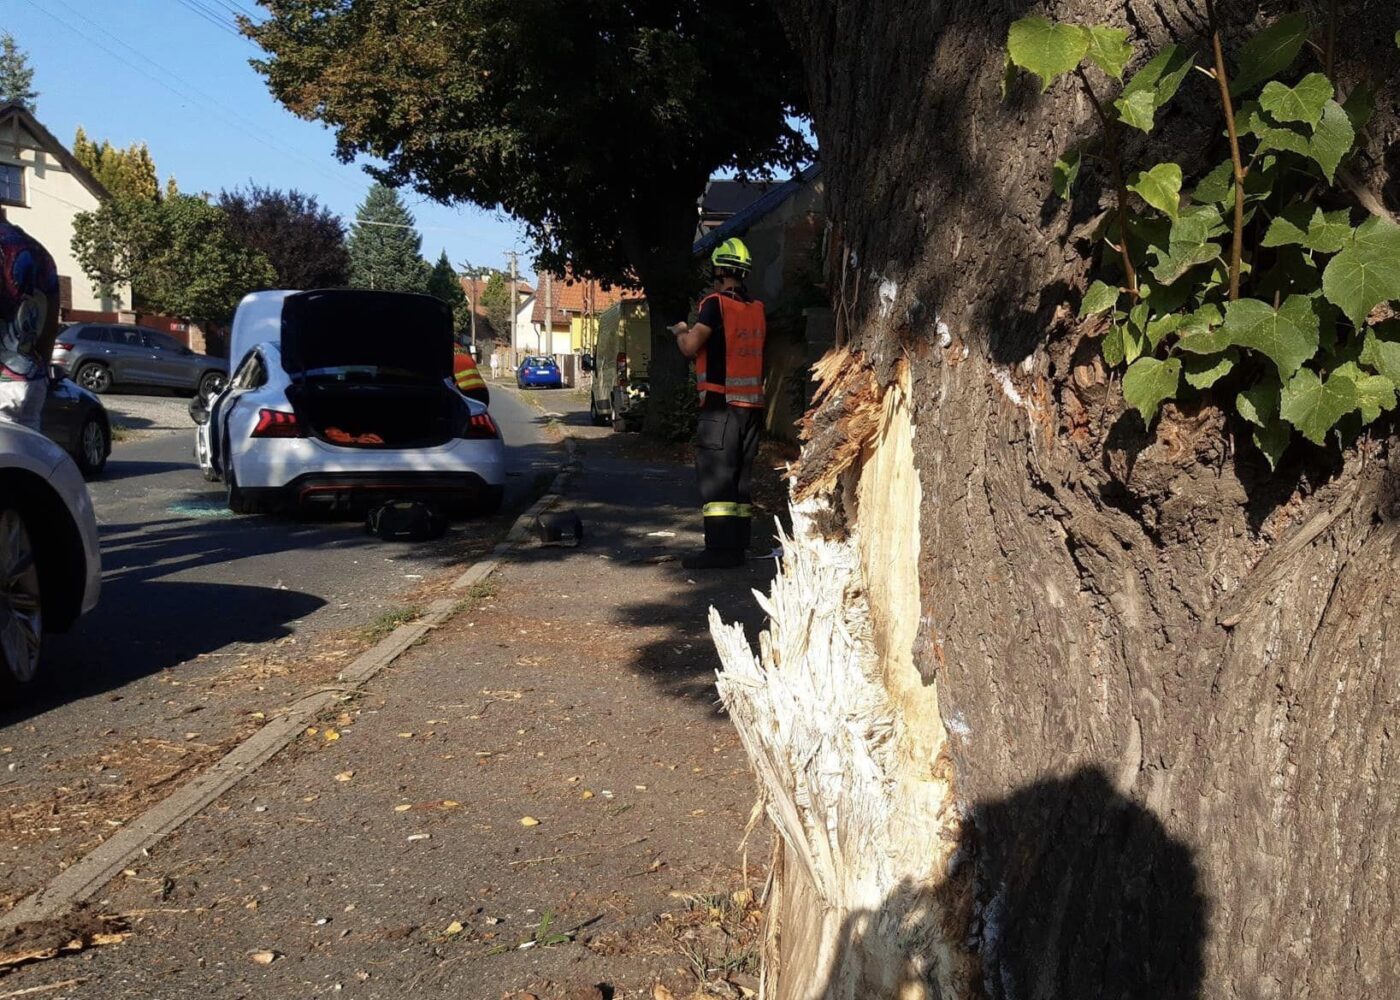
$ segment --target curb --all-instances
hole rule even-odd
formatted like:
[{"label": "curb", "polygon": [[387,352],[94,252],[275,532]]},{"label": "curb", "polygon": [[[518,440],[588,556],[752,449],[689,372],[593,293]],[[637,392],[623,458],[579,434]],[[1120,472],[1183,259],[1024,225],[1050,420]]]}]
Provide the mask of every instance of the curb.
[{"label": "curb", "polygon": [[[269,722],[201,774],[131,822],[0,917],[0,931],[10,931],[26,923],[56,919],[97,892],[128,865],[286,748],[314,719],[341,700],[345,694],[359,689],[431,632],[457,614],[459,600],[442,597],[430,604],[423,618],[398,626],[392,633],[350,664],[339,676],[335,689],[314,691],[300,699],[282,717]],[[492,576],[525,541],[535,518],[558,502],[565,486],[580,467],[574,438],[564,437],[567,460],[544,496],[517,518],[504,541],[498,544],[487,559],[473,565],[449,586],[455,591],[468,589]]]}]

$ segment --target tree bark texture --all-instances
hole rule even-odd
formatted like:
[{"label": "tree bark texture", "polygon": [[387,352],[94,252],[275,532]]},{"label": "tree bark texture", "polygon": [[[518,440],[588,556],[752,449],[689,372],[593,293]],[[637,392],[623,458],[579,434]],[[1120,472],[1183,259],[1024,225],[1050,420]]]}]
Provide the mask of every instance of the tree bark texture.
[{"label": "tree bark texture", "polygon": [[[828,358],[795,479],[795,536],[770,608],[774,628],[757,653],[717,622],[722,690],[753,758],[783,840],[767,986],[771,997],[1234,998],[1400,997],[1400,951],[1392,942],[1400,908],[1400,761],[1393,741],[1400,690],[1400,476],[1390,427],[1341,456],[1295,442],[1277,475],[1231,435],[1221,410],[1169,407],[1148,434],[1073,313],[1090,268],[1088,232],[1111,200],[1092,178],[1069,206],[1050,194],[1053,160],[1097,128],[1091,109],[1068,80],[1041,94],[1025,80],[1000,97],[1006,28],[1024,14],[1128,28],[1141,60],[1169,41],[1205,48],[1205,7],[1185,0],[1018,2],[1014,0],[776,0],[804,63],[827,177],[837,271],[829,276],[847,349]],[[1390,0],[1341,0],[1337,40],[1338,77],[1386,81],[1369,145],[1354,170],[1392,213],[1400,204],[1395,97],[1397,6]],[[1210,79],[1193,73],[1152,138],[1135,138],[1127,159],[1178,159],[1190,175],[1225,158],[1219,105]],[[1297,3],[1221,4],[1229,46]],[[847,609],[836,639],[811,638],[823,610]],[[1325,1],[1309,9],[1325,38]]]}]

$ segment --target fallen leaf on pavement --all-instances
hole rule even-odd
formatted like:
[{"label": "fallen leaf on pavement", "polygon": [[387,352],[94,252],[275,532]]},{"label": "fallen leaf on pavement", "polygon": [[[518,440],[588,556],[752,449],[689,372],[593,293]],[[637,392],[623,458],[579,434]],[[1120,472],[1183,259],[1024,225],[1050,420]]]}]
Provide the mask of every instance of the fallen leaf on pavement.
[{"label": "fallen leaf on pavement", "polygon": [[652,993],[653,1000],[675,1000],[674,995],[668,988],[658,982],[653,988]]},{"label": "fallen leaf on pavement", "polygon": [[590,799],[594,797],[594,793],[590,790],[584,790],[581,794],[581,798],[586,799]]},{"label": "fallen leaf on pavement", "polygon": [[327,728],[323,734],[324,741],[331,742],[339,740],[341,736],[340,732],[334,729]]},{"label": "fallen leaf on pavement", "polygon": [[354,776],[355,772],[352,770],[348,770],[339,773],[335,776],[335,780],[339,782],[349,782]]},{"label": "fallen leaf on pavement", "polygon": [[394,812],[405,812],[409,811],[413,807],[409,804],[401,804],[394,807]]},{"label": "fallen leaf on pavement", "polygon": [[411,732],[401,732],[397,734],[399,738],[403,738],[405,739],[412,738],[414,734]]},{"label": "fallen leaf on pavement", "polygon": [[427,840],[431,839],[431,835],[426,833],[418,834],[407,836],[407,841],[411,842]]},{"label": "fallen leaf on pavement", "polygon": [[463,925],[460,921],[454,920],[447,927],[443,933],[447,936],[454,936],[462,933],[465,929]]},{"label": "fallen leaf on pavement", "polygon": [[525,816],[520,819],[520,825],[527,827],[534,827],[540,825],[540,821],[532,816]]},{"label": "fallen leaf on pavement", "polygon": [[260,950],[250,954],[249,959],[256,964],[265,965],[270,965],[280,957],[280,953],[270,950]]}]

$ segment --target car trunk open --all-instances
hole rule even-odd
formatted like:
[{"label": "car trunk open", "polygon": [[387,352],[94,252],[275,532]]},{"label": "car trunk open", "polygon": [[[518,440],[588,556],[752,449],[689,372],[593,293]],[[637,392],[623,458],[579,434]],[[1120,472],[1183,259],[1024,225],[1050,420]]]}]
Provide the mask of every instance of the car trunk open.
[{"label": "car trunk open", "polygon": [[450,310],[439,300],[426,296],[386,292],[337,290],[300,293],[284,300],[282,316],[282,360],[293,381],[287,395],[305,431],[328,443],[345,447],[380,448],[420,448],[440,446],[461,435],[470,415],[465,398],[449,383],[453,368],[453,340]]}]

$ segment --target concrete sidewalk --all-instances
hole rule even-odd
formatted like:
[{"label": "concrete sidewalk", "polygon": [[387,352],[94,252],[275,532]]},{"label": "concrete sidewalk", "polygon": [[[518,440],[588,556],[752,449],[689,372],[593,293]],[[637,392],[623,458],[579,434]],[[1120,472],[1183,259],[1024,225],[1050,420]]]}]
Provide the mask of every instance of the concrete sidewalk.
[{"label": "concrete sidewalk", "polygon": [[[749,589],[763,586],[774,564],[760,560],[737,572],[695,576],[667,559],[701,543],[692,476],[684,465],[644,457],[640,440],[592,428],[567,396],[541,401],[579,436],[582,468],[563,501],[583,518],[587,533],[581,548],[527,548],[468,600],[456,617],[302,737],[298,743],[181,829],[104,892],[95,910],[122,917],[134,933],[123,943],[24,967],[0,981],[0,992],[75,980],[42,996],[124,998],[352,996],[370,998],[651,997],[658,981],[685,998],[703,981],[729,983],[710,995],[741,997],[754,963],[750,947],[759,916],[745,895],[738,845],[755,797],[748,766],[732,728],[716,710],[706,612],[711,603],[756,631],[760,616]],[[760,888],[768,843],[749,843],[749,884]]]}]

